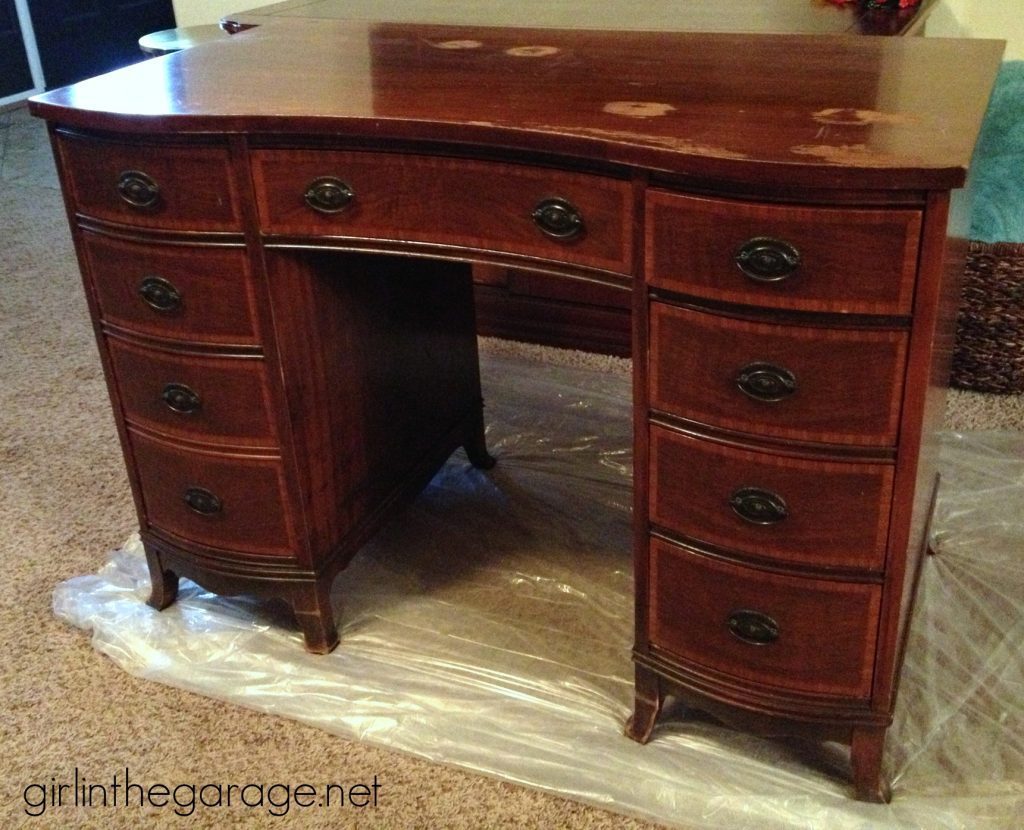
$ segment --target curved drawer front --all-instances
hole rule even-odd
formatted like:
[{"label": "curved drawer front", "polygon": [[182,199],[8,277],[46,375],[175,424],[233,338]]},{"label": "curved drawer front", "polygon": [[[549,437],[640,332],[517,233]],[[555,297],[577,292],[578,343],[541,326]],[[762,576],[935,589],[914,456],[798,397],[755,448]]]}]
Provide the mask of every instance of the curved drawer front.
[{"label": "curved drawer front", "polygon": [[848,568],[880,571],[884,564],[894,469],[886,464],[803,459],[727,446],[652,425],[650,507],[652,521],[663,528],[703,542],[761,558],[824,568]]},{"label": "curved drawer front", "polygon": [[242,219],[232,178],[228,150],[223,147],[130,144],[78,136],[60,135],[58,143],[76,212],[96,219],[148,228],[175,230],[241,231]]},{"label": "curved drawer front", "polygon": [[911,309],[922,213],[905,209],[869,210],[848,208],[798,207],[714,199],[650,190],[646,201],[647,253],[651,286],[713,300],[770,307],[829,312],[851,312],[885,315],[908,315]]},{"label": "curved drawer front", "polygon": [[858,699],[870,698],[881,591],[878,585],[809,579],[769,573],[711,559],[653,538],[650,545],[651,601],[650,634],[651,644],[695,665],[703,666],[761,687],[775,687],[802,693]]},{"label": "curved drawer front", "polygon": [[129,430],[148,524],[154,529],[228,553],[291,557],[295,556],[286,509],[286,492],[280,460],[276,458],[233,455],[184,449]]},{"label": "curved drawer front", "polygon": [[259,344],[247,256],[243,248],[172,245],[132,242],[87,232],[82,234],[82,246],[104,321],[146,335],[215,344],[254,345]]},{"label": "curved drawer front", "polygon": [[265,150],[253,152],[253,170],[262,228],[268,233],[287,235],[331,235],[354,238],[428,243],[499,252],[580,265],[627,274],[632,272],[632,190],[629,182],[598,176],[491,162],[362,152]]},{"label": "curved drawer front", "polygon": [[271,416],[264,361],[258,357],[228,357],[178,353],[141,347],[109,336],[107,341],[127,421],[159,432],[200,442],[268,446],[275,445],[275,433]]},{"label": "curved drawer front", "polygon": [[654,408],[716,427],[807,441],[883,446],[896,445],[908,335],[898,331],[854,330],[772,325],[736,320],[659,303],[651,303],[650,399]]}]

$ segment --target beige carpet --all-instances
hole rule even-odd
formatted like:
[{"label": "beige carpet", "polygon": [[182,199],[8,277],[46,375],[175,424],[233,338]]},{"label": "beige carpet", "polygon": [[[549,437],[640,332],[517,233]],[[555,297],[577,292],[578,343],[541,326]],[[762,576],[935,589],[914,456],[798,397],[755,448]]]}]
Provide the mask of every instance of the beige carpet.
[{"label": "beige carpet", "polygon": [[[240,783],[381,782],[379,805],[371,811],[307,809],[285,821],[311,827],[589,828],[653,826],[562,799],[335,737],[283,719],[255,713],[129,676],[91,648],[86,635],[54,619],[50,595],[56,582],[96,570],[135,527],[135,518],[43,127],[19,110],[0,115],[0,429],[0,532],[5,578],[0,585],[0,630],[3,638],[0,779],[3,783],[0,827],[13,827],[27,821],[23,793],[26,786],[70,781],[76,769],[89,781],[108,781],[127,767],[134,782]],[[957,394],[950,409],[951,427],[1024,428],[1022,400]],[[137,810],[65,807],[28,822],[37,827],[134,827],[142,819]],[[261,809],[204,809],[188,819],[177,819],[166,809],[148,817],[162,824],[187,820],[188,826],[283,825]],[[544,353],[545,359],[592,360],[578,355]],[[608,365],[628,372],[622,361]],[[485,348],[511,348],[490,342]]]}]

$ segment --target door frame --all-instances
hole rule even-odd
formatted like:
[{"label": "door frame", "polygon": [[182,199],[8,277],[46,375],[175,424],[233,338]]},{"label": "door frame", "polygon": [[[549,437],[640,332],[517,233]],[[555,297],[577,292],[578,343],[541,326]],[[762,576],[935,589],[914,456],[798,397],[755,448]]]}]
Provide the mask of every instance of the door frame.
[{"label": "door frame", "polygon": [[33,84],[33,88],[4,97],[0,97],[0,108],[17,103],[45,90],[45,80],[28,6],[27,0],[14,0],[14,4],[28,61]]}]

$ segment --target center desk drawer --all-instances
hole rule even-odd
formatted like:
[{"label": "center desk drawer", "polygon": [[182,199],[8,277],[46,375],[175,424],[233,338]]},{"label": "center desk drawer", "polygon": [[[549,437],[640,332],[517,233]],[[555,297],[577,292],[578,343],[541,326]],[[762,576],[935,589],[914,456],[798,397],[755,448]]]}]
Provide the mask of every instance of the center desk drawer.
[{"label": "center desk drawer", "polygon": [[880,585],[815,579],[772,573],[717,560],[653,538],[650,549],[651,598],[650,637],[652,645],[687,661],[739,678],[756,687],[776,687],[798,692],[865,700],[870,697],[881,594]]},{"label": "center desk drawer", "polygon": [[830,328],[773,324],[739,320],[656,302],[651,304],[650,402],[655,409],[713,426],[804,441],[893,447],[896,443],[908,335],[903,331]]},{"label": "center desk drawer", "polygon": [[625,274],[632,273],[632,191],[629,182],[600,176],[484,161],[382,153],[333,151],[268,150],[253,152],[253,167],[261,224],[266,233],[286,235],[316,235],[426,243],[500,252],[581,265]]},{"label": "center desk drawer", "polygon": [[722,444],[653,425],[650,429],[651,472],[650,511],[652,522],[664,529],[708,544],[768,560],[830,569],[839,568],[880,571],[884,563],[892,491],[893,467],[885,463],[805,459]]},{"label": "center desk drawer", "polygon": [[646,195],[646,252],[651,286],[716,301],[811,311],[896,315],[908,315],[911,310],[921,224],[921,211],[909,209],[868,209],[766,204],[698,197],[653,190]]}]

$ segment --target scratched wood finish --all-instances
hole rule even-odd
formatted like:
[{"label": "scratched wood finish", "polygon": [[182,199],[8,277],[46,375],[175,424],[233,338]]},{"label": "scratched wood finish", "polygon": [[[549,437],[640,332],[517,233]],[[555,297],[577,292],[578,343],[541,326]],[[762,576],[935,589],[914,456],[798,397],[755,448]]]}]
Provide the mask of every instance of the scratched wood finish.
[{"label": "scratched wood finish", "polygon": [[[447,141],[483,148],[552,153],[691,176],[755,184],[893,190],[961,185],[1003,46],[979,39],[956,44],[925,38],[861,38],[511,29],[330,21],[291,21],[248,30],[222,43],[200,46],[34,98],[34,113],[93,129],[324,134],[340,139]],[[479,48],[449,48],[451,41],[479,43]],[[252,78],[274,78],[253,92]],[[540,53],[520,48],[532,45],[544,46]],[[179,176],[190,167],[174,164]],[[892,71],[912,64],[914,71]]]},{"label": "scratched wood finish", "polygon": [[[329,651],[338,640],[328,593],[334,576],[382,524],[461,444],[477,465],[486,467],[469,264],[416,259],[424,254],[601,280],[603,288],[633,282],[637,694],[629,736],[648,740],[666,694],[763,733],[811,736],[849,743],[857,795],[872,801],[886,798],[881,765],[928,518],[934,469],[928,436],[936,418],[953,289],[942,264],[951,188],[962,184],[1001,51],[992,43],[489,28],[322,22],[264,24],[213,48],[200,47],[38,97],[30,106],[53,123],[62,182],[143,530],[156,608],[172,603],[179,574],[223,593],[246,591],[290,601],[310,650]],[[652,412],[652,393],[686,363],[677,355],[692,328],[691,342],[786,344],[785,359],[797,359],[804,336],[816,331],[822,374],[836,370],[847,335],[896,350],[871,359],[884,402],[853,405],[848,424],[827,416],[780,436],[769,422],[728,423],[727,405],[704,401],[698,383],[672,380],[674,413]],[[349,238],[330,225],[306,223],[267,233],[268,191],[257,198],[252,157],[386,156],[399,182],[413,169],[420,193],[439,193],[444,212],[380,200],[381,216]],[[273,440],[265,446],[220,443],[212,430],[176,436],[146,420],[132,390],[151,365],[192,351],[198,359],[263,361]],[[524,246],[516,209],[459,237],[437,217],[477,210],[469,198],[502,190],[482,175],[474,186],[430,188],[464,171],[500,171],[516,182],[584,180],[619,195],[622,206],[599,212],[618,233],[615,252],[573,260],[570,246],[539,255]],[[723,233],[755,220],[758,233],[795,233],[826,290],[788,305],[757,294],[708,295],[693,272],[715,273]],[[759,474],[787,490],[800,518],[815,513],[819,523],[775,548],[754,543],[700,502],[717,486]],[[187,280],[185,322],[153,322],[136,310],[138,268],[152,265]],[[748,643],[722,645],[720,617],[759,603],[780,621],[786,647],[751,655]],[[126,164],[145,166],[159,181],[166,211],[122,210],[108,188]],[[221,520],[188,514],[181,487],[206,487],[224,498]],[[693,264],[672,246],[696,224]],[[569,302],[556,286],[542,298],[550,313]],[[643,210],[660,199],[668,206],[663,228]],[[665,301],[679,306],[675,332],[667,336]],[[122,344],[130,342],[142,362],[125,368]],[[221,311],[191,316],[198,296]],[[251,388],[236,404],[257,412]],[[649,285],[655,273],[671,278],[672,287]],[[221,312],[233,321],[226,330],[212,330]],[[272,79],[253,95],[252,77]],[[579,243],[612,244],[604,233]]]},{"label": "scratched wood finish", "polygon": [[[882,447],[896,445],[908,338],[906,331],[798,326],[740,320],[654,301],[650,308],[651,341],[650,362],[652,408],[716,427],[795,440]],[[760,400],[742,392],[737,380],[743,371],[753,364],[765,364],[792,373],[796,390],[779,400]]]},{"label": "scratched wood finish", "polygon": [[[747,448],[727,446],[660,427],[651,426],[650,517],[655,524],[697,540],[728,549],[737,555],[800,564],[821,569],[856,568],[877,572],[884,566],[892,489],[893,469],[891,465],[819,459],[808,460]],[[786,506],[787,516],[775,524],[759,525],[741,518],[729,503],[736,491],[752,486],[776,494]]]},{"label": "scratched wood finish", "polygon": [[[919,35],[938,0],[925,0],[912,8],[872,10],[857,4],[837,5],[806,0],[731,0],[727,3],[709,3],[704,0],[680,0],[668,9],[649,4],[606,2],[596,5],[588,0],[571,0],[554,4],[544,0],[521,0],[515,3],[486,0],[472,4],[371,0],[290,0],[231,15],[222,20],[223,27],[230,32],[274,22],[274,18],[332,20],[372,19],[378,21],[464,25],[485,24],[499,14],[504,26],[690,32],[749,32],[786,34]],[[477,283],[489,287],[477,289],[478,327],[482,334],[625,356],[631,354],[629,318],[616,312],[620,305],[614,296],[597,303],[580,282],[548,274],[543,282],[525,286],[526,279],[514,280],[513,271],[503,288],[477,277]],[[554,289],[560,296],[549,296]]]}]

